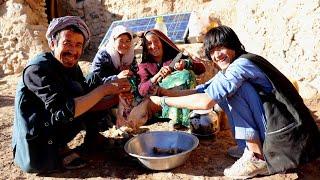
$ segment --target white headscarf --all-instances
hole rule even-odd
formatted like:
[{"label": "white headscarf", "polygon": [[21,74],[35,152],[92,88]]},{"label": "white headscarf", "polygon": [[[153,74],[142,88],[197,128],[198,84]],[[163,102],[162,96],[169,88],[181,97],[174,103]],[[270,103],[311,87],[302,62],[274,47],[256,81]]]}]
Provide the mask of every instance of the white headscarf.
[{"label": "white headscarf", "polygon": [[133,41],[132,42],[133,38],[132,33],[127,27],[121,25],[117,25],[119,26],[114,27],[112,31],[111,35],[108,42],[105,47],[105,48],[110,55],[112,59],[113,65],[114,63],[115,68],[119,69],[121,65],[129,66],[132,62],[134,58],[134,48],[132,43],[131,46],[131,47],[127,53],[123,55],[122,59],[120,61],[120,56],[117,50],[114,48],[115,40],[118,37],[122,34],[126,33],[130,34],[131,38],[131,44]]}]

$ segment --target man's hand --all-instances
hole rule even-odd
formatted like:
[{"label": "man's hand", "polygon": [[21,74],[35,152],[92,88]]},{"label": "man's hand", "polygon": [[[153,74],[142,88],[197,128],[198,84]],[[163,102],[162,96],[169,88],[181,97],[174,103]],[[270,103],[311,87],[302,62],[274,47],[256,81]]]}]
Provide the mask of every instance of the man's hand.
[{"label": "man's hand", "polygon": [[160,89],[160,87],[158,85],[154,85],[151,87],[150,88],[148,92],[149,95],[160,95],[158,94]]},{"label": "man's hand", "polygon": [[150,96],[150,100],[155,104],[160,106],[161,104],[160,105],[161,100],[161,97],[157,96]]}]

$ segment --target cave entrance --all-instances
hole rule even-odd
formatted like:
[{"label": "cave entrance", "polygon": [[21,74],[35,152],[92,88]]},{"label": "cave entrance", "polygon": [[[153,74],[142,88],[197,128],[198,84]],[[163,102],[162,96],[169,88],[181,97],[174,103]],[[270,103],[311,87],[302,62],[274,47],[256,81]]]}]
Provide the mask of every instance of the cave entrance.
[{"label": "cave entrance", "polygon": [[46,13],[47,15],[48,23],[54,18],[61,17],[63,12],[62,11],[62,4],[61,0],[47,0],[45,1],[46,3]]}]

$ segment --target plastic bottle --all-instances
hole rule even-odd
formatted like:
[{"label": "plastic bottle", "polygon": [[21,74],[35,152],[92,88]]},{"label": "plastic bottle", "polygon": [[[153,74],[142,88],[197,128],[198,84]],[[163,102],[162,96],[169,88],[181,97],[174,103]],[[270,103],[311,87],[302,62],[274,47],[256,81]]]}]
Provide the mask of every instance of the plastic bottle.
[{"label": "plastic bottle", "polygon": [[160,16],[156,18],[156,23],[154,27],[154,29],[158,29],[159,30],[165,34],[167,37],[167,28],[162,16]]}]

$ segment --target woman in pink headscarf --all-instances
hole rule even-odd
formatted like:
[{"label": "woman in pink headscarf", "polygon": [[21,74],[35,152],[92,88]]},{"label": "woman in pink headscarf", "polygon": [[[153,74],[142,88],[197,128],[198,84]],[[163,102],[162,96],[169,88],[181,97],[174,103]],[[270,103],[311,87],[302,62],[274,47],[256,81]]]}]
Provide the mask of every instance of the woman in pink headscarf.
[{"label": "woman in pink headscarf", "polygon": [[[196,79],[195,74],[199,75],[205,72],[205,67],[200,61],[196,61],[187,55],[181,55],[181,51],[167,36],[157,29],[150,29],[144,33],[142,40],[143,42],[143,50],[142,61],[139,65],[139,69],[138,73],[141,81],[138,87],[140,94],[145,97],[155,93],[161,96],[161,89],[155,90],[159,86],[164,89],[193,89],[196,85]],[[159,113],[158,117],[171,119],[170,124],[174,127],[178,127],[181,125],[188,127],[190,122],[189,115],[190,110],[173,107],[158,107],[161,114]],[[177,61],[173,61],[178,54],[180,54],[181,56]]]}]

